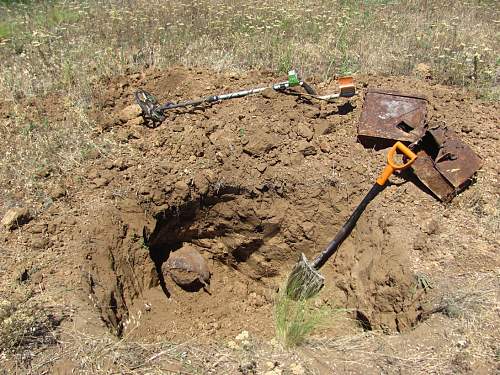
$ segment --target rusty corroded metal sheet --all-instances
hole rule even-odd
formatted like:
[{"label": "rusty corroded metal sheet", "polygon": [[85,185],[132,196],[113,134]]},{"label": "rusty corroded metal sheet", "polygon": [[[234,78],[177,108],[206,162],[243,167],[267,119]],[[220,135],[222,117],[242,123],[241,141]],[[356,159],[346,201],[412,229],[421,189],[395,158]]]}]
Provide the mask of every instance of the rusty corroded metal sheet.
[{"label": "rusty corroded metal sheet", "polygon": [[428,130],[437,141],[439,147],[439,151],[434,162],[436,167],[443,176],[457,189],[462,188],[465,181],[469,180],[473,176],[476,171],[482,167],[482,160],[469,146],[459,139],[456,133],[449,129],[444,127],[438,127],[438,128]]},{"label": "rusty corroded metal sheet", "polygon": [[412,167],[414,173],[423,184],[441,201],[449,201],[454,195],[455,189],[439,172],[435,167],[432,157],[424,150],[420,150],[417,154],[417,158],[413,164]]},{"label": "rusty corroded metal sheet", "polygon": [[461,141],[455,133],[443,124],[427,125],[427,101],[424,97],[399,93],[391,91],[371,90],[366,93],[362,111],[358,126],[358,139],[366,147],[384,148],[392,145],[397,141],[413,144],[418,157],[412,166],[415,175],[440,201],[450,201],[463,189],[470,184],[475,173],[482,165],[482,161],[467,144]]},{"label": "rusty corroded metal sheet", "polygon": [[369,147],[374,146],[384,146],[392,144],[396,141],[409,142],[413,142],[422,137],[426,130],[427,101],[424,97],[404,94],[392,91],[370,90],[365,94],[363,108],[358,126],[358,139],[364,145]]},{"label": "rusty corroded metal sheet", "polygon": [[442,125],[429,129],[424,138],[422,144],[422,148],[417,154],[418,158],[412,167],[415,175],[426,186],[442,201],[451,201],[456,195],[470,184],[475,173],[482,165],[482,160],[469,146],[459,139],[456,133]]}]

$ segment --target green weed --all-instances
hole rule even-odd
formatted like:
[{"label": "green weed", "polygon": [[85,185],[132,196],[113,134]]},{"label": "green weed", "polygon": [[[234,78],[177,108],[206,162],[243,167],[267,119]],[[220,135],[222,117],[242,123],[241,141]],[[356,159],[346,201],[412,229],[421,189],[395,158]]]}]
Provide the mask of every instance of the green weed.
[{"label": "green weed", "polygon": [[282,287],[276,298],[274,310],[275,326],[276,335],[278,339],[284,347],[289,348],[300,345],[314,330],[325,323],[327,318],[331,318],[332,312],[329,308],[314,306],[314,298],[310,299],[303,299],[293,300],[288,297],[286,293],[286,288]]},{"label": "green weed", "polygon": [[291,48],[290,48],[286,50],[280,58],[278,62],[277,71],[278,73],[285,74],[292,68],[293,64],[293,54]]},{"label": "green weed", "polygon": [[37,125],[31,122],[30,122],[22,128],[22,134],[27,137],[31,135],[31,133],[37,129]]},{"label": "green weed", "polygon": [[11,25],[6,22],[0,22],[0,40],[9,38],[12,33],[12,25]]},{"label": "green weed", "polygon": [[79,20],[80,17],[78,13],[66,8],[62,7],[56,6],[49,8],[46,14],[42,14],[38,16],[36,20],[38,24],[50,28],[60,25],[64,23],[73,23]]}]

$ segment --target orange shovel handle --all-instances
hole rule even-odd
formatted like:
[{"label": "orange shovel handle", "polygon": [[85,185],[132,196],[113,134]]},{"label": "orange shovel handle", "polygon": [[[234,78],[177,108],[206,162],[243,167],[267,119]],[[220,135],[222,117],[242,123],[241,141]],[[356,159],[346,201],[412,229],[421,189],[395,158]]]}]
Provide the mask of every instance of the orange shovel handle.
[{"label": "orange shovel handle", "polygon": [[[392,174],[397,170],[398,171],[403,170],[409,167],[417,159],[417,155],[413,152],[406,146],[402,143],[398,141],[391,148],[388,153],[387,158],[388,163],[381,175],[377,178],[376,183],[380,185],[380,186],[384,186],[387,181]],[[402,164],[398,164],[394,161],[394,157],[397,151],[405,155],[408,159],[407,163]]]}]

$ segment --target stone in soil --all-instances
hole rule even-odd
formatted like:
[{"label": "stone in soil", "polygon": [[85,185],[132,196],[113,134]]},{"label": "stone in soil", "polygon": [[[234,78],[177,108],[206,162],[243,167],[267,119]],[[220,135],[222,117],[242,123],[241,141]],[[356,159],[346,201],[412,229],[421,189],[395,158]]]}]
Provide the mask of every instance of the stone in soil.
[{"label": "stone in soil", "polygon": [[21,207],[19,208],[13,208],[7,211],[7,212],[4,216],[1,221],[2,226],[9,230],[13,230],[29,222],[32,218],[32,216],[27,208]]}]

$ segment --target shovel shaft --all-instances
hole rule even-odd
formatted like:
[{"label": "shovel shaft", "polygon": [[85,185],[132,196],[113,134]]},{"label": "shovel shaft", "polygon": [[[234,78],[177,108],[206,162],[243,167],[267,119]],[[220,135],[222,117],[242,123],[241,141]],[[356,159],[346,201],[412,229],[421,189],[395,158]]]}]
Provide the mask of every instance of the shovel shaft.
[{"label": "shovel shaft", "polygon": [[[386,183],[390,176],[396,171],[400,171],[406,169],[414,162],[417,157],[418,156],[401,142],[396,142],[389,151],[387,157],[387,166],[377,180],[371,189],[352,214],[333,240],[329,244],[325,250],[315,259],[311,265],[313,268],[317,270],[323,266],[326,262],[336,251],[345,239],[349,235],[356,224],[359,218],[371,200],[373,200],[378,193],[383,190]],[[403,164],[397,163],[393,158],[398,151],[406,156],[409,159]]]},{"label": "shovel shaft", "polygon": [[345,238],[349,236],[361,215],[371,200],[375,198],[379,192],[383,190],[384,186],[375,183],[368,193],[357,207],[338,233],[335,238],[331,241],[323,252],[319,256],[315,258],[311,265],[316,270],[320,269],[335,252],[345,239]]}]

